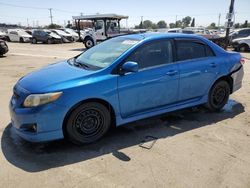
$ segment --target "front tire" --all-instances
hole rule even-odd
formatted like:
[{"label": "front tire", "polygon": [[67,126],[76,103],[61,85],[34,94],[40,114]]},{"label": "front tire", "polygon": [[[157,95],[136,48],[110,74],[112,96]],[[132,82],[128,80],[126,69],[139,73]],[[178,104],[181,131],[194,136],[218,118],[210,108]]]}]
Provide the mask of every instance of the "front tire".
[{"label": "front tire", "polygon": [[91,102],[87,103],[86,103],[79,106],[71,112],[66,122],[66,128],[65,126],[66,133],[68,137],[73,143],[78,144],[85,144],[94,142],[100,139],[108,130],[110,126],[111,122],[111,118],[109,110],[103,105],[99,103]]},{"label": "front tire", "polygon": [[32,44],[36,44],[37,43],[37,39],[36,38],[32,38]]},{"label": "front tire", "polygon": [[237,51],[241,52],[245,52],[249,50],[249,46],[248,48],[247,44],[240,44],[237,50]]},{"label": "front tire", "polygon": [[22,43],[24,43],[24,39],[22,38],[20,38],[19,42]]},{"label": "front tire", "polygon": [[220,111],[224,106],[227,102],[229,98],[230,92],[230,87],[227,81],[222,80],[215,83],[210,90],[208,98],[208,103],[207,101],[206,107],[211,111]]},{"label": "front tire", "polygon": [[95,45],[94,44],[93,38],[92,40],[89,36],[86,40],[85,38],[84,44],[87,49],[91,48]]}]

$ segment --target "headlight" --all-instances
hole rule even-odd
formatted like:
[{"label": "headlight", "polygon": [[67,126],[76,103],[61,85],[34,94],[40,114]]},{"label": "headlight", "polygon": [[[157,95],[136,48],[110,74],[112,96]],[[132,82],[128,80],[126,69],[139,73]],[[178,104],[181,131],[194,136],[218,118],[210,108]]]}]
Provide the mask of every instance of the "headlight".
[{"label": "headlight", "polygon": [[23,104],[24,107],[34,107],[45,104],[55,101],[62,95],[62,92],[57,92],[53,93],[39,94],[32,94],[28,96],[25,100]]}]

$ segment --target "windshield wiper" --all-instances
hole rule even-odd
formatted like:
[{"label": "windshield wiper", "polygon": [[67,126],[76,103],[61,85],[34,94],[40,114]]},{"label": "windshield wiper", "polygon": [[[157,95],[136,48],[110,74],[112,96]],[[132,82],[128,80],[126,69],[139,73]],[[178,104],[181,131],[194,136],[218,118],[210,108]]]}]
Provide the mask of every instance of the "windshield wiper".
[{"label": "windshield wiper", "polygon": [[76,60],[76,58],[71,58],[73,59],[69,59],[69,60],[71,63],[72,64],[77,67],[86,68],[84,69],[88,68],[87,69],[91,68],[87,65],[83,63]]}]

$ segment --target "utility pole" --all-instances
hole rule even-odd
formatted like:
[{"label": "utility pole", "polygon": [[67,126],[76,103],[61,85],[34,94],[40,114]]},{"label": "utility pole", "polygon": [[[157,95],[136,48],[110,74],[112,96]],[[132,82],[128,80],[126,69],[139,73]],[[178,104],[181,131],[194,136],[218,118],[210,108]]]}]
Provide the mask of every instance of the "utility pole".
[{"label": "utility pole", "polygon": [[29,27],[29,19],[27,17],[27,27]]},{"label": "utility pole", "polygon": [[52,12],[52,8],[49,8],[50,14],[51,25],[52,23],[53,25],[53,20],[52,17],[53,19]]},{"label": "utility pole", "polygon": [[141,16],[141,23],[143,23],[143,16]]},{"label": "utility pole", "polygon": [[175,26],[177,29],[177,16],[176,14],[175,21]]},{"label": "utility pole", "polygon": [[221,13],[219,13],[218,22],[218,27],[219,29],[220,25]]},{"label": "utility pole", "polygon": [[234,12],[234,1],[236,0],[231,0],[230,6],[229,9],[228,19],[226,31],[226,44],[225,48],[226,50],[229,44],[229,34],[231,25],[233,10]]}]

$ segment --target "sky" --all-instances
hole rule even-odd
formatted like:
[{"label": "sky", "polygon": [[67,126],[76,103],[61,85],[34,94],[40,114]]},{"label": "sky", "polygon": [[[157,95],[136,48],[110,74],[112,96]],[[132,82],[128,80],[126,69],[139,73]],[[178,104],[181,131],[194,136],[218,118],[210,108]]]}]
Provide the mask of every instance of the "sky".
[{"label": "sky", "polygon": [[[195,17],[196,26],[207,26],[214,22],[218,25],[219,15],[221,13],[220,25],[224,25],[226,18],[226,14],[229,8],[230,0],[153,0],[78,0],[7,0],[0,0],[0,23],[6,23],[27,25],[34,26],[38,25],[42,26],[50,24],[49,12],[48,8],[52,8],[53,22],[58,24],[63,25],[69,20],[72,20],[72,16],[76,16],[82,14],[86,15],[100,13],[113,13],[130,16],[128,20],[122,22],[122,26],[127,26],[132,27],[139,24],[143,15],[143,20],[149,20],[156,22],[163,20],[168,24],[175,21],[177,16],[177,20],[181,19],[186,16]],[[250,0],[235,0],[235,22],[243,23],[246,19],[250,21]]]}]

